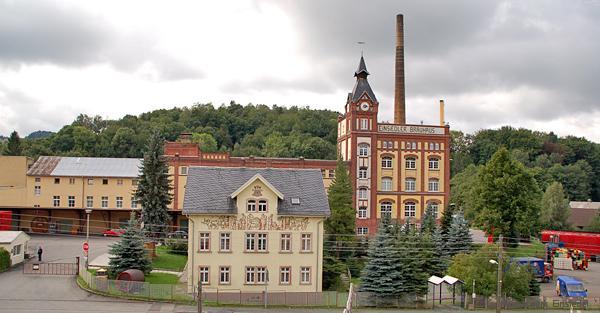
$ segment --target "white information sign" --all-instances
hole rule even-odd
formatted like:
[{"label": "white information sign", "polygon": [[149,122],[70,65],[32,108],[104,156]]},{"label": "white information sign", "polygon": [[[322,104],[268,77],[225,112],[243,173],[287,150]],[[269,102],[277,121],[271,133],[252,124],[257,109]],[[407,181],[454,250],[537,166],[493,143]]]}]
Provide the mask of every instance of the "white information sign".
[{"label": "white information sign", "polygon": [[379,124],[378,127],[379,132],[391,133],[408,134],[413,134],[436,135],[444,135],[445,128],[439,127],[420,126],[408,125],[403,125],[383,124]]}]

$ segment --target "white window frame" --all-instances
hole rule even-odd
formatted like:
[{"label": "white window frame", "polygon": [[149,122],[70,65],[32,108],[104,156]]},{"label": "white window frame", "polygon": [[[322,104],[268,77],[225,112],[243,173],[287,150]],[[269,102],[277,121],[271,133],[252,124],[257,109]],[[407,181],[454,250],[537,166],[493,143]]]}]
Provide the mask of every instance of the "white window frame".
[{"label": "white window frame", "polygon": [[407,217],[415,217],[416,215],[416,203],[411,201],[412,202],[406,202],[404,205],[404,216]]},{"label": "white window frame", "polygon": [[208,266],[200,266],[199,269],[199,279],[201,284],[204,285],[209,285],[210,283],[210,267]]},{"label": "white window frame", "polygon": [[429,178],[428,185],[428,190],[432,192],[438,192],[439,190],[439,180],[434,178],[430,179]]},{"label": "white window frame", "polygon": [[199,234],[198,251],[201,252],[209,252],[210,250],[210,233],[208,232],[200,232]]},{"label": "white window frame", "polygon": [[280,252],[291,252],[292,250],[292,234],[290,233],[283,233],[281,234],[280,235]]},{"label": "white window frame", "polygon": [[69,178],[69,184],[73,185],[74,183],[75,185],[75,178]]},{"label": "white window frame", "polygon": [[89,185],[93,185],[94,183],[94,179],[92,178],[88,178],[87,180],[87,184]]},{"label": "white window frame", "polygon": [[363,187],[362,187],[358,189],[358,199],[363,200],[367,200],[368,198],[368,189]]},{"label": "white window frame", "polygon": [[360,121],[360,129],[363,130],[369,130],[369,119],[365,118],[361,118]]},{"label": "white window frame", "polygon": [[41,194],[41,186],[34,186],[34,195],[36,196],[40,196]]},{"label": "white window frame", "polygon": [[259,252],[267,252],[268,250],[268,234],[266,233],[256,233],[256,251]]},{"label": "white window frame", "polygon": [[185,176],[186,174],[187,176],[188,167],[186,166],[181,166],[179,169],[179,175]]},{"label": "white window frame", "polygon": [[116,198],[116,208],[123,208],[123,197],[119,196],[117,197]]},{"label": "white window frame", "polygon": [[358,145],[358,155],[362,157],[366,157],[369,156],[369,145],[365,143],[363,143]]},{"label": "white window frame", "polygon": [[368,210],[366,206],[360,206],[357,211],[358,211],[358,218],[364,219],[368,217]]},{"label": "white window frame", "polygon": [[437,220],[439,209],[439,204],[436,202],[430,202],[429,201],[428,206],[431,206],[433,209],[434,215],[436,218]]},{"label": "white window frame", "polygon": [[405,191],[409,191],[412,192],[416,191],[416,179],[410,177],[405,179]]},{"label": "white window frame", "polygon": [[263,285],[267,283],[267,278],[268,272],[266,267],[262,266],[257,266],[255,270],[256,274],[256,276],[255,283],[258,284],[263,284]]},{"label": "white window frame", "polygon": [[75,207],[75,196],[68,196],[68,207],[72,207],[71,208]]},{"label": "white window frame", "polygon": [[305,266],[301,267],[300,268],[300,284],[311,284],[311,267]]},{"label": "white window frame", "polygon": [[406,157],[405,161],[405,165],[406,169],[416,169],[416,162],[417,162],[415,157]]},{"label": "white window frame", "polygon": [[219,283],[222,284],[230,284],[231,282],[231,270],[230,266],[220,266],[219,269]]},{"label": "white window frame", "polygon": [[122,186],[123,184],[123,179],[117,179],[117,184],[118,186]]},{"label": "white window frame", "polygon": [[335,171],[334,169],[330,169],[329,171],[328,169],[328,178],[332,178],[331,179],[335,178]]},{"label": "white window frame", "polygon": [[138,201],[136,197],[134,196],[132,196],[131,199],[131,208],[133,209],[137,208]]},{"label": "white window frame", "polygon": [[429,169],[432,170],[439,170],[439,159],[437,158],[430,158],[428,163],[429,165]]},{"label": "white window frame", "polygon": [[382,159],[381,164],[382,164],[382,168],[386,169],[390,169],[393,168],[393,162],[392,157],[386,156],[385,155]]},{"label": "white window frame", "polygon": [[255,251],[256,247],[256,241],[255,234],[253,233],[246,233],[245,235],[244,250],[248,252],[252,252]]},{"label": "white window frame", "polygon": [[256,212],[257,206],[256,200],[250,199],[252,200],[247,200],[246,205],[247,212]]},{"label": "white window frame", "polygon": [[109,201],[108,196],[102,196],[101,199],[101,208],[108,208],[108,203]]},{"label": "white window frame", "polygon": [[357,235],[359,235],[363,236],[368,234],[368,228],[366,227],[358,227],[357,230]]},{"label": "white window frame", "polygon": [[291,284],[291,267],[289,266],[282,266],[280,268],[279,283],[283,285],[287,285]]},{"label": "white window frame", "polygon": [[392,203],[388,201],[385,201],[380,203],[380,210],[381,218],[384,218],[386,214],[390,218],[392,218]]},{"label": "white window frame", "polygon": [[93,206],[93,196],[86,196],[86,207],[88,208],[92,208]]},{"label": "white window frame", "polygon": [[53,207],[60,207],[60,196],[53,196]]},{"label": "white window frame", "polygon": [[220,236],[219,243],[219,251],[222,252],[231,252],[231,233],[227,232],[221,232],[219,238]]},{"label": "white window frame", "polygon": [[358,173],[358,178],[361,179],[367,179],[368,177],[368,169],[365,167],[360,167]]},{"label": "white window frame", "polygon": [[392,191],[393,189],[393,179],[390,177],[383,177],[381,183],[381,190],[384,191]]},{"label": "white window frame", "polygon": [[259,200],[258,202],[257,211],[260,212],[267,212],[268,210],[268,204],[267,200]]},{"label": "white window frame", "polygon": [[255,268],[250,266],[246,266],[245,269],[245,284],[255,284]]},{"label": "white window frame", "polygon": [[302,233],[301,236],[301,252],[312,252],[312,234],[308,233]]}]

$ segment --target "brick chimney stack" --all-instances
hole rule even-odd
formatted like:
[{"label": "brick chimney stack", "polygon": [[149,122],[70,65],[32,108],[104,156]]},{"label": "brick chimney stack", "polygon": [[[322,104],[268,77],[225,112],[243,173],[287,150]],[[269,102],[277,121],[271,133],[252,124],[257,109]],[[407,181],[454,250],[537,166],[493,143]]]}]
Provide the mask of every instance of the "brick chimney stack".
[{"label": "brick chimney stack", "polygon": [[404,62],[404,46],[403,15],[399,13],[396,17],[396,45],[395,68],[395,90],[394,113],[394,124],[406,124],[405,101],[405,85]]}]

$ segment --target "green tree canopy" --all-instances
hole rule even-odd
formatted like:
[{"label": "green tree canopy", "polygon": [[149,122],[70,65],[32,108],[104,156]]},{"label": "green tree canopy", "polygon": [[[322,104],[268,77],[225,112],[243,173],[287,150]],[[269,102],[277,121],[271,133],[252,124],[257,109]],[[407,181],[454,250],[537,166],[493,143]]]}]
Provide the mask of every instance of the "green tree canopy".
[{"label": "green tree canopy", "polygon": [[510,237],[517,232],[521,234],[534,234],[539,226],[539,213],[540,193],[536,182],[531,174],[526,170],[522,164],[512,159],[506,148],[500,148],[480,172],[475,202],[475,209],[477,213],[476,222],[489,234],[497,235],[501,234]]},{"label": "green tree canopy", "polygon": [[211,134],[207,133],[194,133],[192,136],[192,141],[199,144],[201,151],[206,152],[216,152],[218,149],[217,142],[213,136]]},{"label": "green tree canopy", "polygon": [[566,199],[562,184],[554,181],[546,190],[542,197],[541,208],[540,223],[544,229],[557,230],[569,230],[568,218],[570,213],[569,201]]},{"label": "green tree canopy", "polygon": [[7,143],[6,155],[13,156],[17,156],[22,155],[21,139],[16,131],[13,131],[10,135],[10,136]]},{"label": "green tree canopy", "polygon": [[151,264],[144,249],[144,245],[143,236],[135,217],[135,212],[132,212],[130,219],[123,235],[121,236],[119,241],[110,246],[109,274],[112,278],[123,271],[130,269],[138,269],[142,271],[146,274],[149,274],[152,269]]}]

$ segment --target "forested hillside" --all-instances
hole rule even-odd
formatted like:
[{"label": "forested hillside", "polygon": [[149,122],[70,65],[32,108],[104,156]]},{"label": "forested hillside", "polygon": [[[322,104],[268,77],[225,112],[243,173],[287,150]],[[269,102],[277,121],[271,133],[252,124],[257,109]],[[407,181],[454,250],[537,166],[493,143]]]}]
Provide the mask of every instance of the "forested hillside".
[{"label": "forested hillside", "polygon": [[[199,104],[189,107],[156,110],[136,116],[128,115],[116,121],[82,115],[56,133],[37,132],[42,138],[21,138],[22,153],[34,157],[41,155],[93,156],[106,157],[141,157],[147,138],[153,129],[157,129],[169,140],[175,140],[181,132],[190,132],[206,151],[226,150],[237,156],[268,156],[334,159],[336,155],[335,149],[337,112],[305,108],[256,105],[242,105],[233,103],[217,107],[210,104]],[[552,181],[561,182],[570,200],[600,200],[600,145],[582,138],[572,137],[559,138],[554,134],[507,127],[496,130],[483,130],[473,134],[465,134],[459,131],[452,131],[452,202],[462,207],[469,208],[471,187],[480,169],[501,146],[506,146],[513,158],[524,164],[534,176],[542,193]],[[0,152],[6,153],[8,143],[4,142],[0,148]]]}]

